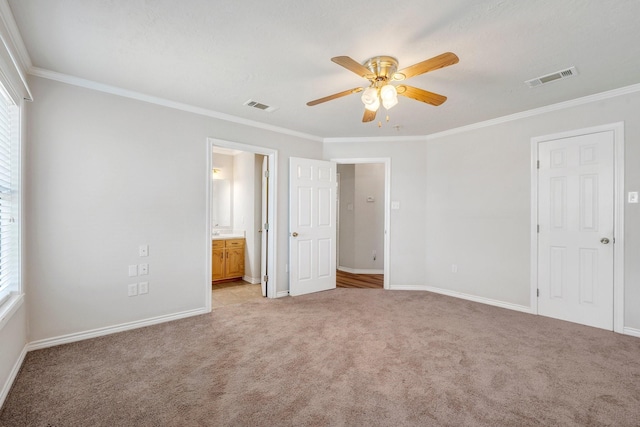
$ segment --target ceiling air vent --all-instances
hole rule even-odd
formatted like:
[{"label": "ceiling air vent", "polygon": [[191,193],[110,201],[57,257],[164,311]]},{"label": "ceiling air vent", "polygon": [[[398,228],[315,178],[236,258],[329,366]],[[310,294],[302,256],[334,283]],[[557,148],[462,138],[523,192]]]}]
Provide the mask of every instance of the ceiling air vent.
[{"label": "ceiling air vent", "polygon": [[250,99],[243,104],[253,108],[254,108],[268,112],[272,112],[276,110],[278,108],[276,107],[267,105]]},{"label": "ceiling air vent", "polygon": [[578,74],[578,73],[575,67],[570,67],[570,68],[559,71],[543,76],[529,80],[524,82],[530,87],[534,87],[549,83],[555,81],[567,78],[572,77]]}]

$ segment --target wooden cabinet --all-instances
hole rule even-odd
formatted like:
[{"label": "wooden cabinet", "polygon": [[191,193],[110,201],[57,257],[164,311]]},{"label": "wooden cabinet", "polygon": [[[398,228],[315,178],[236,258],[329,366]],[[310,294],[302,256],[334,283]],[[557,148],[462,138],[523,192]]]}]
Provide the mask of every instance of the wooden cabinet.
[{"label": "wooden cabinet", "polygon": [[244,276],[244,239],[223,239],[219,240],[212,240],[212,281],[226,280],[229,279],[240,278]]}]

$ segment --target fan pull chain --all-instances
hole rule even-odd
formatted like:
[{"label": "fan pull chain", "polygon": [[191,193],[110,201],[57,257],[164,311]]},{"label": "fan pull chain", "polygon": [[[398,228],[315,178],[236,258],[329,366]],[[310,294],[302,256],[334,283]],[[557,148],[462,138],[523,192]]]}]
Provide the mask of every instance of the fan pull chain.
[{"label": "fan pull chain", "polygon": [[382,123],[383,122],[379,121],[378,126],[379,128],[382,127]]},{"label": "fan pull chain", "polygon": [[389,122],[389,115],[387,115],[386,118],[386,122]]}]

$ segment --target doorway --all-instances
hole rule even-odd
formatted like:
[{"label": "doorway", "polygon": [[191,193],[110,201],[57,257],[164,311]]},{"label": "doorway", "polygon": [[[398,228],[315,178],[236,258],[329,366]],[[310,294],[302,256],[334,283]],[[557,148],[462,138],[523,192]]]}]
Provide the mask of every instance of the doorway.
[{"label": "doorway", "polygon": [[390,187],[390,158],[344,158],[346,159],[331,159],[338,164],[338,185],[337,222],[338,226],[337,253],[337,287],[378,288],[389,289],[389,231]]},{"label": "doorway", "polygon": [[[248,288],[258,287],[258,294],[271,298],[276,298],[276,270],[275,266],[276,252],[276,185],[268,185],[268,181],[275,182],[277,158],[277,150],[229,141],[207,138],[208,165],[207,172],[207,246],[209,255],[207,259],[207,269],[209,278],[216,272],[214,256],[223,251],[228,251],[230,263],[237,248],[224,248],[225,245],[243,245],[242,270],[236,269],[224,287],[226,291],[237,290],[239,295],[249,296]],[[215,193],[217,189],[225,186],[219,182],[225,179],[235,181],[235,190],[228,191],[231,195],[229,201]],[[208,309],[212,307],[212,284],[208,280],[206,296]],[[245,280],[238,283],[232,284],[236,279]],[[219,209],[227,204],[230,208]],[[221,179],[215,179],[217,173]]]},{"label": "doorway", "polygon": [[623,159],[622,123],[532,139],[532,151],[535,167],[532,174],[532,217],[535,234],[532,230],[532,299],[535,312],[542,315],[622,333],[623,317],[623,279],[621,275],[623,258],[622,232],[624,199],[622,195]]}]

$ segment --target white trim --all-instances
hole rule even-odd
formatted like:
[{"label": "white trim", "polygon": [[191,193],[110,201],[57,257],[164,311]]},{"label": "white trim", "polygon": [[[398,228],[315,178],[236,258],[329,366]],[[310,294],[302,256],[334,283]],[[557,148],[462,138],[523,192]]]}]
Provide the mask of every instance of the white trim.
[{"label": "white trim", "polygon": [[288,129],[230,115],[141,93],[69,75],[31,66],[26,72],[31,75],[129,98],[210,117],[288,135],[323,143],[384,142],[419,141],[425,141],[475,130],[560,110],[634,93],[640,91],[640,84],[635,84],[550,105],[450,129],[430,134],[411,136],[383,137],[323,137],[295,131]]},{"label": "white trim", "polygon": [[11,42],[16,51],[17,56],[22,70],[29,70],[32,66],[32,62],[23,40],[12,12],[7,0],[0,0],[0,15],[7,31]]},{"label": "white trim", "polygon": [[322,142],[322,138],[317,136],[295,131],[289,129],[231,115],[204,108],[178,102],[117,87],[60,73],[36,67],[32,67],[28,70],[31,75],[76,86],[137,100],[178,110],[218,119],[265,130],[318,142]]},{"label": "white trim", "polygon": [[395,137],[348,137],[324,138],[323,142],[328,143],[351,142],[383,142],[387,141],[394,142],[424,140],[432,140],[448,136],[472,131],[505,123],[560,110],[574,107],[594,102],[601,101],[624,95],[640,92],[640,83],[627,86],[554,104],[492,119],[446,130],[421,136]]},{"label": "white trim", "polygon": [[[0,19],[7,32],[9,39],[7,41],[0,31],[0,39],[6,50],[25,90],[28,95],[24,99],[28,101],[33,101],[33,95],[27,82],[24,70],[28,70],[31,66],[31,61],[17,26],[13,15],[7,1],[3,0],[0,3]],[[17,50],[17,58],[14,53],[14,49]]]},{"label": "white trim", "polygon": [[276,298],[288,297],[289,295],[289,291],[287,290],[285,291],[278,291],[276,295]]},{"label": "white trim", "polygon": [[26,344],[22,350],[18,358],[14,364],[5,383],[0,391],[0,409],[2,408],[5,401],[10,391],[12,386],[16,379],[21,368],[25,358],[28,351]]},{"label": "white trim", "polygon": [[372,142],[402,142],[421,141],[425,141],[428,139],[428,135],[417,135],[413,136],[406,136],[384,137],[331,137],[323,138],[322,141],[324,143],[343,143]]},{"label": "white trim", "polygon": [[243,276],[242,280],[243,280],[250,283],[251,284],[257,284],[261,283],[260,277],[256,278],[248,276]]},{"label": "white trim", "polygon": [[196,309],[185,311],[168,315],[164,315],[137,321],[129,322],[113,326],[106,327],[44,339],[31,342],[27,346],[27,351],[31,351],[55,346],[94,338],[148,326],[209,313],[205,308]]},{"label": "white trim", "polygon": [[624,121],[608,124],[531,138],[531,251],[530,255],[531,275],[530,293],[533,313],[538,314],[537,296],[537,258],[538,250],[537,227],[538,219],[537,214],[538,202],[537,171],[538,151],[538,144],[542,142],[613,130],[614,136],[614,237],[615,241],[613,266],[614,282],[613,332],[624,333],[624,227],[624,209],[625,205],[624,188]]},{"label": "white trim", "polygon": [[342,271],[353,274],[384,274],[384,269],[356,269],[348,267],[340,266],[338,266],[337,270]]},{"label": "white trim", "polygon": [[213,236],[211,216],[212,191],[213,149],[213,145],[207,138],[206,143],[206,159],[205,182],[205,229],[204,233],[205,237],[204,241],[206,257],[205,264],[205,309],[210,313],[212,309],[212,234]]},{"label": "white trim", "polygon": [[623,334],[640,338],[640,329],[637,329],[628,327],[624,327],[623,330]]},{"label": "white trim", "polygon": [[207,171],[206,169],[208,187],[206,203],[207,207],[207,232],[206,236],[208,240],[207,247],[207,259],[204,261],[208,264],[207,271],[208,281],[205,288],[205,304],[211,304],[211,244],[210,240],[212,233],[210,217],[211,194],[210,187],[212,164],[213,159],[212,148],[213,145],[267,156],[269,164],[269,178],[271,183],[270,187],[268,204],[272,207],[269,211],[268,218],[269,227],[268,256],[267,262],[269,278],[267,285],[267,297],[272,298],[277,298],[277,243],[278,239],[277,226],[278,197],[277,194],[278,180],[277,175],[278,151],[274,149],[259,146],[251,145],[209,137],[207,140]]},{"label": "white trim", "polygon": [[17,310],[21,307],[24,302],[24,294],[9,293],[7,300],[2,302],[0,305],[0,330],[1,330]]},{"label": "white trim", "polygon": [[391,285],[390,290],[417,291],[426,291],[475,302],[498,307],[512,310],[530,314],[534,314],[533,313],[530,307],[520,305],[478,296],[440,288],[423,285]]},{"label": "white trim", "polygon": [[384,289],[390,289],[389,284],[390,277],[389,273],[390,269],[390,239],[391,233],[390,224],[391,210],[390,212],[391,194],[391,158],[387,157],[377,158],[336,158],[330,160],[338,164],[368,164],[381,163],[385,165],[385,188],[384,211],[384,259],[383,272],[384,276],[383,281],[383,285]]},{"label": "white trim", "polygon": [[538,156],[538,144],[532,141],[530,148],[531,152],[530,183],[530,260],[530,305],[533,313],[537,315],[538,311],[537,282],[538,284],[538,238],[537,233],[538,215],[537,211],[538,201],[538,181],[537,176],[538,172],[537,168]]}]

